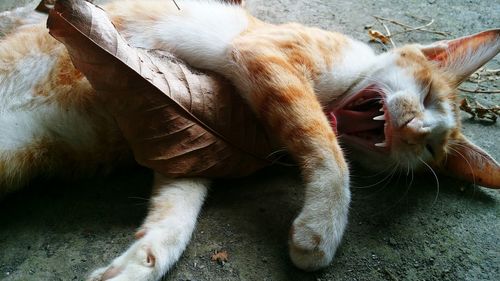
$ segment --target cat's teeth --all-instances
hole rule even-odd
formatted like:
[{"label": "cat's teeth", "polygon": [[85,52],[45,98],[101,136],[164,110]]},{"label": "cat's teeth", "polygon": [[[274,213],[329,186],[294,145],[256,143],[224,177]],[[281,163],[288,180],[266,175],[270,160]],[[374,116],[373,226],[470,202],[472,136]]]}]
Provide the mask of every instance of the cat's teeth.
[{"label": "cat's teeth", "polygon": [[383,107],[379,109],[379,112],[384,112],[384,108]]},{"label": "cat's teeth", "polygon": [[387,147],[387,143],[385,142],[381,142],[383,143],[375,143],[374,145],[378,147]]},{"label": "cat's teeth", "polygon": [[385,120],[385,116],[383,115],[379,115],[381,116],[377,116],[373,118],[373,120],[384,121]]}]

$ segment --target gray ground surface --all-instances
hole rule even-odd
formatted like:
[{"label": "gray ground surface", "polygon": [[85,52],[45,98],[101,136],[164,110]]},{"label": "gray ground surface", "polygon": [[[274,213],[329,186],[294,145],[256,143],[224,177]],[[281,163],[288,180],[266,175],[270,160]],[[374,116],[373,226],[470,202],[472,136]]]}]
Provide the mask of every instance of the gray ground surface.
[{"label": "gray ground surface", "polygon": [[[498,192],[470,186],[441,177],[439,192],[433,177],[429,174],[416,178],[409,189],[406,174],[396,175],[391,182],[365,188],[360,187],[379,180],[360,168],[353,167],[353,202],[350,214],[350,222],[341,246],[332,265],[320,272],[308,273],[297,270],[288,259],[286,244],[289,224],[300,209],[302,190],[297,171],[270,169],[244,179],[216,183],[203,210],[192,241],[182,258],[165,280],[442,280],[500,280],[499,214],[500,210],[500,196]],[[148,171],[137,169],[106,177],[74,182],[37,181],[25,190],[9,197],[0,204],[0,280],[81,280],[87,272],[108,262],[124,250],[133,240],[133,233],[145,215],[151,175]],[[341,0],[335,1],[316,1],[258,0],[249,2],[250,9],[261,18],[275,22],[295,21],[342,31],[364,41],[368,40],[364,26],[375,22],[370,15],[379,15],[417,24],[408,14],[436,19],[435,28],[457,36],[499,26],[500,22],[500,2],[495,0],[473,1],[458,0],[398,1]],[[465,133],[494,155],[496,159],[500,159],[500,132],[498,123],[493,125],[471,120],[464,114]],[[439,36],[426,33],[412,33],[396,38],[398,43],[437,40]],[[211,254],[217,250],[228,250],[230,261],[223,266],[210,261]],[[499,96],[483,95],[483,103],[499,104]],[[1,0],[0,9],[10,8],[21,1]],[[499,69],[498,57],[489,67]],[[487,86],[498,90],[498,81]]]}]

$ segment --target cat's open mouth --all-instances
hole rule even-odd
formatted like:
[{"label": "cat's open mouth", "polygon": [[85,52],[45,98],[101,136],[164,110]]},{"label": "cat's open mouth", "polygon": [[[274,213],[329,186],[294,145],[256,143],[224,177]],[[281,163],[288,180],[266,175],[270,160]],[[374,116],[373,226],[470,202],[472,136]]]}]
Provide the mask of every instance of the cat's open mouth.
[{"label": "cat's open mouth", "polygon": [[333,127],[337,134],[348,141],[372,150],[387,152],[390,148],[390,117],[386,109],[382,90],[374,85],[370,85],[354,95],[344,102],[342,106],[335,109],[330,112],[329,117]]}]

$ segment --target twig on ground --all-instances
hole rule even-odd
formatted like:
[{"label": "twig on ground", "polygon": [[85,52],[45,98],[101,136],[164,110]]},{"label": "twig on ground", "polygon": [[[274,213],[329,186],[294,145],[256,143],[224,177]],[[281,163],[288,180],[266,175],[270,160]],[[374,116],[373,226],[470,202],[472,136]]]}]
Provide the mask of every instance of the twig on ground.
[{"label": "twig on ground", "polygon": [[461,91],[471,93],[476,93],[493,94],[499,94],[500,92],[500,90],[491,90],[473,89],[468,89],[460,87],[458,89]]},{"label": "twig on ground", "polygon": [[[426,29],[430,26],[435,22],[434,19],[427,20],[420,18],[414,17],[421,21],[425,21],[426,24],[418,26],[411,26],[393,19],[386,18],[378,16],[372,16],[385,30],[385,34],[377,30],[372,29],[373,25],[365,26],[365,29],[368,29],[368,33],[371,39],[372,40],[381,43],[386,46],[390,42],[393,48],[397,46],[393,40],[394,36],[410,32],[417,31],[432,33],[441,35],[442,36],[448,36],[448,34],[444,32]],[[391,33],[389,28],[385,23],[390,23],[403,28],[403,30]]]},{"label": "twig on ground", "polygon": [[398,32],[394,33],[393,36],[396,35],[405,33],[415,31],[419,31],[426,28],[434,23],[434,19],[431,19],[431,21],[424,25],[412,28],[409,28],[405,30]]},{"label": "twig on ground", "polygon": [[434,23],[434,19],[431,19],[431,22],[423,26],[415,27],[405,24],[393,19],[390,19],[378,16],[372,16],[376,19],[380,21],[385,21],[402,27],[406,30],[413,31],[418,31],[436,34],[443,36],[448,36],[449,34],[445,32],[432,30],[427,29],[424,27],[427,27]]},{"label": "twig on ground", "polygon": [[418,20],[422,22],[428,22],[433,18],[424,18],[420,17],[407,13],[405,13],[405,15],[414,19]]},{"label": "twig on ground", "polygon": [[392,38],[392,37],[394,34],[392,36],[390,31],[386,24],[382,21],[376,18],[375,18],[384,28],[386,30],[386,34],[385,37],[389,39],[389,41],[394,49],[395,47],[396,49],[396,46]]}]

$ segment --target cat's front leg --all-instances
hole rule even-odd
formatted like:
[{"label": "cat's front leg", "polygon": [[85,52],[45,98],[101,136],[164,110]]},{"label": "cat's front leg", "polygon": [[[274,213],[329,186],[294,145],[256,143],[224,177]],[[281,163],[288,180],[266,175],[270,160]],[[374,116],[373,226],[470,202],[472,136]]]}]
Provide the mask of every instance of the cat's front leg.
[{"label": "cat's front leg", "polygon": [[114,281],[155,281],[160,279],[172,266],[178,259],[187,246],[195,226],[197,217],[203,203],[206,194],[209,181],[205,179],[183,179],[171,180],[156,173],[154,187],[154,193],[149,213],[141,228],[136,235],[138,239],[129,249],[116,259],[108,266],[97,270],[92,273],[88,280],[93,281],[109,280]]},{"label": "cat's front leg", "polygon": [[270,47],[267,49],[261,45],[260,49],[250,42],[242,42],[246,44],[234,44],[237,49],[233,54],[237,68],[232,78],[259,117],[287,149],[300,165],[303,178],[306,185],[304,205],[300,213],[293,223],[290,233],[290,256],[296,266],[305,270],[314,270],[327,266],[331,261],[340,242],[346,226],[350,197],[348,168],[335,135],[314,92],[312,84],[307,75],[302,72],[303,67],[291,64],[289,59]]},{"label": "cat's front leg", "polygon": [[338,173],[338,169],[335,166],[318,169],[308,182],[306,187],[304,205],[299,215],[294,221],[290,231],[289,246],[289,251],[291,259],[296,266],[304,270],[316,270],[325,267],[331,262],[340,243],[347,223],[348,211],[350,200],[350,192],[348,188],[348,181],[347,172]]}]

